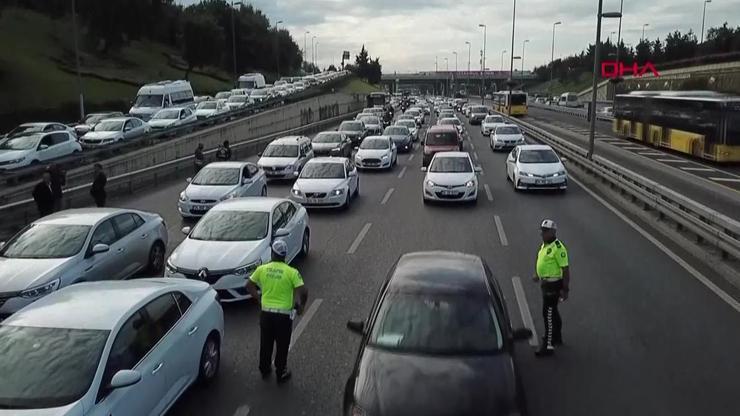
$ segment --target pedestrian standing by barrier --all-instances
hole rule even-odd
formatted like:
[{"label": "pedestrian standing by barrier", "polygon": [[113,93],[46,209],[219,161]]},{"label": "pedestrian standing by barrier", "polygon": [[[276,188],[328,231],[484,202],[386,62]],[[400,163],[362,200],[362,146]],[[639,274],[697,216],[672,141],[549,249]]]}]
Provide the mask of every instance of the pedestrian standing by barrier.
[{"label": "pedestrian standing by barrier", "polygon": [[62,207],[63,188],[66,184],[66,173],[56,164],[51,164],[45,169],[50,173],[50,178],[53,201],[52,206],[53,212],[61,211]]},{"label": "pedestrian standing by barrier", "polygon": [[228,140],[227,140],[223,142],[223,144],[219,146],[216,156],[219,160],[223,161],[227,161],[231,159],[232,153]]},{"label": "pedestrian standing by barrier", "polygon": [[103,171],[102,165],[97,162],[94,166],[94,173],[93,171],[94,178],[90,192],[95,202],[97,207],[104,207],[106,202],[107,194],[105,188],[107,182],[107,178]]},{"label": "pedestrian standing by barrier", "polygon": [[53,213],[53,206],[54,202],[53,197],[53,193],[51,181],[51,173],[45,170],[43,173],[42,179],[34,188],[32,195],[37,206],[40,218]]},{"label": "pedestrian standing by barrier", "polygon": [[195,151],[194,156],[194,169],[196,174],[200,171],[205,164],[205,160],[204,153],[203,154],[204,147],[202,143],[199,143]]}]

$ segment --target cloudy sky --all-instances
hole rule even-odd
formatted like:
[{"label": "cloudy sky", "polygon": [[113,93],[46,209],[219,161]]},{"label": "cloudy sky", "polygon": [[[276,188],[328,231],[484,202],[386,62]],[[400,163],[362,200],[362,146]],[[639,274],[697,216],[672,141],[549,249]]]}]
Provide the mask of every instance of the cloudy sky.
[{"label": "cloudy sky", "polygon": [[[372,57],[380,57],[384,73],[425,71],[434,70],[436,56],[440,70],[445,70],[447,57],[450,70],[455,68],[455,50],[458,54],[458,70],[468,69],[468,47],[465,42],[471,42],[471,68],[480,68],[480,51],[483,47],[483,29],[478,27],[479,23],[487,24],[486,68],[500,70],[502,51],[508,50],[504,58],[507,63],[511,46],[512,0],[253,0],[247,2],[262,10],[273,21],[283,20],[298,45],[304,48],[304,32],[308,30],[307,41],[310,58],[312,36],[316,36],[319,67],[340,63],[342,50],[349,50],[353,58],[364,43]],[[595,39],[597,0],[517,0],[514,56],[522,55],[523,40],[528,39],[524,53],[525,70],[550,61],[553,21],[563,21],[556,29],[555,56],[564,56],[581,51]],[[700,32],[703,0],[625,0],[622,36],[627,44],[637,44],[642,34],[642,25],[646,23],[645,37],[653,39],[675,30]],[[707,5],[706,27],[718,26],[727,21],[732,27],[740,25],[740,8],[737,0],[715,0]],[[602,36],[615,38],[619,19],[604,19]],[[619,11],[620,0],[604,0],[604,11]],[[199,0],[179,0],[183,4],[195,3]]]}]

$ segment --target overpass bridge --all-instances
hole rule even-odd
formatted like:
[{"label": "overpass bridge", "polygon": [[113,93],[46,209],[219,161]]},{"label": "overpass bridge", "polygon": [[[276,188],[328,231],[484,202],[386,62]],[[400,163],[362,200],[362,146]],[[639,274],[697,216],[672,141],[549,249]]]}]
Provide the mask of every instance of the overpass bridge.
[{"label": "overpass bridge", "polygon": [[513,79],[516,84],[521,84],[528,81],[535,80],[536,76],[530,71],[514,71],[513,78],[510,71],[432,71],[428,72],[383,74],[380,81],[389,91],[394,92],[412,89],[417,89],[429,93],[446,95],[452,91],[464,90],[479,93],[482,84],[486,91],[494,91],[506,88],[506,80]]}]

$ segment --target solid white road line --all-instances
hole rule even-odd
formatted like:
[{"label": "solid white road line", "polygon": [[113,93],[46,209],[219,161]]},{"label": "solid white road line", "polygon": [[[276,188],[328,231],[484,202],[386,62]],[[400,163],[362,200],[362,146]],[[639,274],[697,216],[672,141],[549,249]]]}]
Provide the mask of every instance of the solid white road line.
[{"label": "solid white road line", "polygon": [[407,169],[407,168],[408,167],[404,166],[398,175],[398,178],[401,179],[404,175]]},{"label": "solid white road line", "polygon": [[470,142],[470,146],[472,150],[475,150],[475,146],[473,142],[471,140]]},{"label": "solid white road line", "polygon": [[308,324],[308,323],[315,314],[319,307],[323,301],[323,299],[317,298],[311,304],[302,316],[292,333],[291,340],[289,347],[289,351],[291,350]]},{"label": "solid white road line", "polygon": [[412,153],[409,157],[408,160],[409,162],[413,160],[415,155],[415,154]]},{"label": "solid white road line", "polygon": [[692,162],[687,160],[677,159],[662,159],[658,158],[660,159],[656,159],[656,161],[670,163],[694,163]]},{"label": "solid white road line", "polygon": [[386,193],[383,198],[381,202],[381,205],[385,205],[390,197],[394,191],[394,188],[390,188]]},{"label": "solid white road line", "polygon": [[621,148],[629,150],[644,150],[648,149],[646,147],[638,146],[626,146]]},{"label": "solid white road line", "polygon": [[680,167],[681,170],[689,171],[706,172],[716,171],[716,169],[709,168],[693,167]]},{"label": "solid white road line", "polygon": [[366,223],[357,236],[350,247],[347,252],[347,254],[354,254],[358,248],[360,244],[369,230],[372,224],[373,223]]},{"label": "solid white road line", "polygon": [[734,178],[714,177],[710,177],[709,179],[714,181],[721,182],[727,182],[740,183],[740,179]]},{"label": "solid white road line", "polygon": [[512,284],[522,319],[523,325],[532,331],[532,336],[529,340],[530,347],[537,347],[539,343],[539,338],[537,334],[527,300],[525,292],[522,285],[521,280],[518,276],[512,277]]},{"label": "solid white road line", "polygon": [[251,410],[249,406],[245,404],[238,407],[234,413],[234,416],[248,416]]},{"label": "solid white road line", "polygon": [[478,152],[473,152],[474,157],[476,161],[480,158],[479,157],[477,153]]},{"label": "solid white road line", "polygon": [[632,144],[631,142],[620,140],[612,140],[614,141],[609,141],[608,143],[621,146],[631,146]]},{"label": "solid white road line", "polygon": [[660,152],[651,152],[647,151],[649,152],[636,152],[640,155],[647,156],[665,156],[665,154]]},{"label": "solid white road line", "polygon": [[506,235],[502,222],[499,216],[498,215],[494,215],[494,219],[497,230],[499,235],[500,241],[502,246],[506,246],[508,245],[508,241]]},{"label": "solid white road line", "polygon": [[653,244],[660,250],[679,265],[690,274],[714,293],[721,299],[738,312],[740,312],[740,303],[713,283],[713,282],[693,267],[650,234],[644,229],[630,219],[605,200],[588,188],[577,179],[570,177],[571,179],[588,193],[596,200],[612,212],[645,238]]},{"label": "solid white road line", "polygon": [[492,193],[488,184],[484,184],[484,187],[488,200],[492,202],[493,201],[493,197]]}]

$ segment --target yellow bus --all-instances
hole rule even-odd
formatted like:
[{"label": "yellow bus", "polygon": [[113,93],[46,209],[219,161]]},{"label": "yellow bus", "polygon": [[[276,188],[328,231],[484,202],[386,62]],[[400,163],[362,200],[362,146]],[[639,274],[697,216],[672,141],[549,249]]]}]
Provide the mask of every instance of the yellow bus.
[{"label": "yellow bus", "polygon": [[619,136],[640,141],[653,146],[666,148],[700,158],[718,162],[740,162],[740,96],[727,95],[709,91],[643,91],[615,95],[613,109],[614,113],[613,130]]},{"label": "yellow bus", "polygon": [[522,116],[527,115],[527,94],[522,91],[500,91],[493,94],[493,109],[505,114],[515,116]]}]

